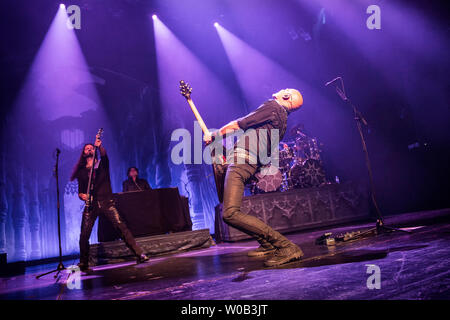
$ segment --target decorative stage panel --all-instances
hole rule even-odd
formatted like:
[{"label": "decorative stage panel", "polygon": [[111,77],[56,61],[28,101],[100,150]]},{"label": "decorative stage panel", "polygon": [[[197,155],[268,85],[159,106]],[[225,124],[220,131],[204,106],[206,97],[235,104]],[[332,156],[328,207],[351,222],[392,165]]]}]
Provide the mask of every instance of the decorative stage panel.
[{"label": "decorative stage panel", "polygon": [[[150,257],[165,254],[176,253],[203,248],[207,248],[215,244],[209,233],[209,229],[201,229],[201,230],[181,232],[152,236],[136,238],[136,241],[146,254]],[[134,257],[123,241],[118,240],[91,245],[90,250],[90,259],[89,261],[91,265],[106,264],[133,260]]]},{"label": "decorative stage panel", "polygon": [[[244,197],[241,208],[242,212],[258,217],[276,230],[282,232],[289,232],[325,226],[367,218],[369,214],[369,195],[367,189],[350,182],[339,184],[330,184],[314,188],[289,190],[285,192],[274,192]],[[222,218],[222,204],[216,206],[216,241],[236,241],[250,238],[249,236],[226,224]]]}]

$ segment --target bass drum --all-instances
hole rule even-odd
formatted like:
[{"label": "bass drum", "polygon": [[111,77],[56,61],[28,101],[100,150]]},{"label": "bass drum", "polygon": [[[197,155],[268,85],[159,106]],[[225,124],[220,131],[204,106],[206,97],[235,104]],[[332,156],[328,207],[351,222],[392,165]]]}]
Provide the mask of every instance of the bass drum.
[{"label": "bass drum", "polygon": [[254,186],[253,194],[262,193],[273,192],[278,191],[281,187],[283,179],[282,174],[279,169],[274,166],[265,166],[260,169],[255,175],[257,180]]},{"label": "bass drum", "polygon": [[325,171],[322,166],[320,161],[315,159],[309,159],[302,163],[297,163],[291,168],[289,176],[289,183],[291,188],[305,188],[316,187],[326,183]]}]

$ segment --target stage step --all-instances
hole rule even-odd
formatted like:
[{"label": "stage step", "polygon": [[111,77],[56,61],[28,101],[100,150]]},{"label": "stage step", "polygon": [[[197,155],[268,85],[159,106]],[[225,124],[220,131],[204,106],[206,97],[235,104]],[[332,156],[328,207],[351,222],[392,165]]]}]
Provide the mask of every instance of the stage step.
[{"label": "stage step", "polygon": [[[136,238],[136,241],[148,256],[156,256],[176,253],[209,247],[215,244],[209,232],[209,229],[201,229],[201,230],[181,232],[152,236]],[[96,265],[114,263],[134,260],[134,257],[123,241],[117,241],[105,242],[91,245],[90,250],[90,265]]]}]

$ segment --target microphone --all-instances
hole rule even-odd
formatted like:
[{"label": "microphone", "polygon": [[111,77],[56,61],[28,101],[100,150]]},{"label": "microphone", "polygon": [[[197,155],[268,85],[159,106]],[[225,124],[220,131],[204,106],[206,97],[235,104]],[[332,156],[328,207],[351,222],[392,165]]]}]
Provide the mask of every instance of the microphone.
[{"label": "microphone", "polygon": [[61,152],[62,151],[58,148],[56,148],[56,153],[58,156]]},{"label": "microphone", "polygon": [[337,77],[332,80],[326,83],[325,86],[327,86],[331,84],[340,79],[341,79],[341,77]]}]

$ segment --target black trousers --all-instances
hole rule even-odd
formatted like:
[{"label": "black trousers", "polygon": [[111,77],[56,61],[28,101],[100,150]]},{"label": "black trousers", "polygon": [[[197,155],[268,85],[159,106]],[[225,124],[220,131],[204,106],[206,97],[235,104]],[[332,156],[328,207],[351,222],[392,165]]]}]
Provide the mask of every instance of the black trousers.
[{"label": "black trousers", "polygon": [[89,213],[86,209],[83,213],[79,243],[80,247],[80,262],[88,265],[89,257],[89,240],[93,227],[98,216],[102,214],[110,221],[121,236],[128,248],[132,251],[134,255],[138,256],[143,253],[142,249],[138,246],[132,234],[126,226],[119,214],[114,200],[105,200],[101,201],[95,201],[92,209]]},{"label": "black trousers", "polygon": [[255,238],[262,246],[266,247],[271,245],[277,248],[281,248],[289,246],[291,243],[288,239],[276,231],[259,219],[255,217],[241,212],[241,206],[245,184],[248,179],[254,175],[258,167],[252,164],[239,164],[233,163],[228,167],[225,179],[223,209],[223,218],[226,223],[247,234]]}]

